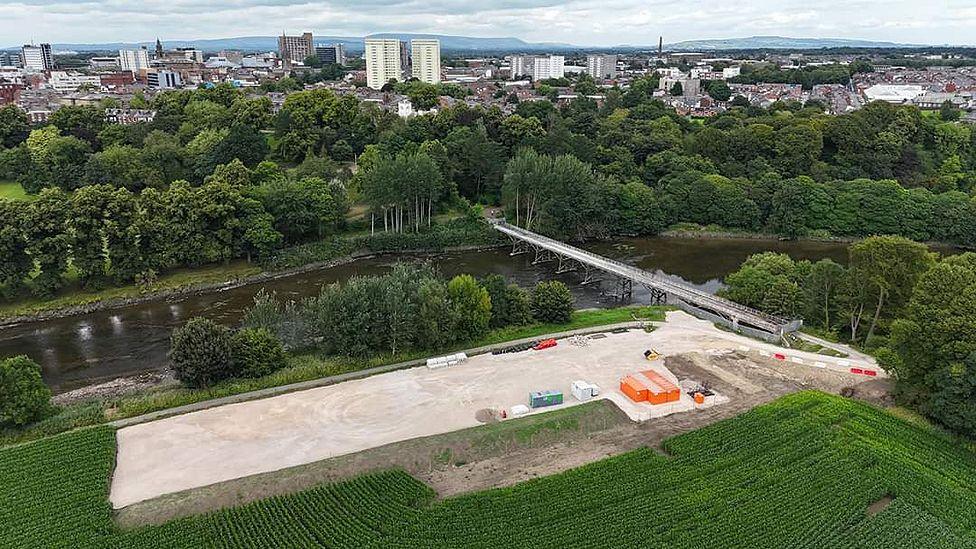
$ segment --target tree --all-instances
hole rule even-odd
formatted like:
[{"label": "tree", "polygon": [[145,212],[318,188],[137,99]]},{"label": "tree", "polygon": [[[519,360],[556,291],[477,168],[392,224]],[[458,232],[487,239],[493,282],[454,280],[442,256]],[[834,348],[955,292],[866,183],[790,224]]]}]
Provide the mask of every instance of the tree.
[{"label": "tree", "polygon": [[488,331],[492,310],[492,303],[488,293],[471,275],[460,275],[451,279],[447,286],[447,295],[455,317],[454,329],[458,341],[468,341],[475,340],[483,336]]},{"label": "tree", "polygon": [[[877,236],[868,238],[854,244],[849,248],[850,262],[850,276],[866,283],[867,293],[861,298],[869,301],[863,305],[873,308],[872,319],[866,337],[871,338],[880,322],[885,318],[897,314],[908,302],[919,280],[934,264],[934,257],[926,246],[898,236]],[[852,332],[852,339],[857,339],[857,334]]]},{"label": "tree", "polygon": [[508,325],[518,326],[530,324],[532,320],[531,298],[528,292],[515,284],[509,284],[506,289],[505,299],[507,303],[507,313]]},{"label": "tree", "polygon": [[50,404],[51,392],[42,379],[40,365],[25,356],[17,356],[0,361],[0,427],[20,427],[44,418],[52,409]]},{"label": "tree", "polygon": [[683,87],[680,81],[675,81],[671,87],[669,91],[671,95],[675,97],[682,96],[684,92]]},{"label": "tree", "polygon": [[215,144],[208,159],[209,172],[212,172],[212,168],[222,164],[226,164],[235,159],[239,159],[249,168],[255,166],[267,156],[270,150],[265,136],[251,126],[247,125],[237,125],[232,127],[224,139]]},{"label": "tree", "polygon": [[813,324],[821,326],[826,329],[830,330],[838,308],[838,295],[841,289],[846,273],[844,267],[829,259],[823,259],[813,264],[802,285],[806,307],[805,318]]},{"label": "tree", "polygon": [[961,116],[961,110],[950,101],[946,100],[941,104],[939,112],[940,114],[940,118],[944,121],[951,122],[959,120]]},{"label": "tree", "polygon": [[506,281],[503,276],[496,274],[490,274],[481,279],[481,284],[487,292],[491,301],[491,318],[489,326],[492,328],[498,328],[510,324],[509,317],[508,289]]},{"label": "tree", "polygon": [[92,149],[97,150],[99,145],[98,136],[106,124],[103,109],[95,106],[65,106],[53,112],[49,118],[49,122],[60,130],[61,135],[73,136],[88,143]]},{"label": "tree", "polygon": [[286,356],[281,341],[265,328],[244,328],[235,333],[231,340],[234,376],[253,377],[261,377],[272,373],[285,365]]},{"label": "tree", "polygon": [[570,321],[574,308],[574,299],[568,288],[561,282],[557,281],[539,282],[532,291],[531,300],[531,307],[533,316],[538,322],[548,323],[563,324]]},{"label": "tree", "polygon": [[30,132],[30,120],[27,113],[14,104],[10,104],[0,107],[0,149],[5,148],[13,148],[26,140]]},{"label": "tree", "polygon": [[457,334],[453,331],[454,323],[454,315],[451,304],[448,299],[448,292],[445,284],[432,278],[428,278],[421,281],[417,289],[417,310],[416,327],[417,347],[421,349],[440,349],[455,340]]},{"label": "tree", "polygon": [[728,101],[733,93],[724,80],[715,80],[708,85],[707,92],[709,96],[718,101]]},{"label": "tree", "polygon": [[205,387],[232,376],[233,370],[233,346],[229,330],[208,319],[196,317],[174,331],[171,337],[171,349],[169,354],[177,379],[191,387]]},{"label": "tree", "polygon": [[23,229],[24,225],[29,222],[25,217],[27,213],[17,201],[0,200],[0,255],[3,259],[0,263],[0,284],[4,289],[6,293],[11,294],[20,288],[34,267],[33,261],[28,254],[28,241]]},{"label": "tree", "polygon": [[945,258],[922,275],[915,288],[904,317],[892,323],[890,341],[891,348],[878,351],[879,362],[897,378],[897,394],[901,402],[916,405],[925,414],[953,430],[970,437],[976,436],[976,330],[976,254],[966,253]]},{"label": "tree", "polygon": [[68,221],[71,214],[68,195],[59,189],[44,189],[37,200],[31,203],[23,226],[26,239],[29,245],[27,250],[39,271],[33,280],[34,289],[37,294],[47,296],[63,286],[63,276],[67,268],[73,239],[69,232]]},{"label": "tree", "polygon": [[746,108],[751,105],[750,101],[745,97],[741,95],[736,95],[732,100],[730,104],[731,107],[737,107]]}]

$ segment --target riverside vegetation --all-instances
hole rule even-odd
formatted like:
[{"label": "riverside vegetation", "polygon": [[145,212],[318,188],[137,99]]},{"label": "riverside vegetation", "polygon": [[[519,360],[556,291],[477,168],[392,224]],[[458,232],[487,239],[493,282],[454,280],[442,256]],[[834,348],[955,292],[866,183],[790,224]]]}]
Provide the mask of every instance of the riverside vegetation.
[{"label": "riverside vegetation", "polygon": [[726,297],[774,314],[803,318],[806,324],[830,338],[837,338],[860,345],[874,354],[886,371],[897,379],[895,396],[904,404],[914,407],[952,431],[976,440],[976,253],[965,253],[939,258],[924,246],[901,237],[886,236],[869,238],[849,246],[849,264],[845,267],[830,260],[793,262],[787,255],[767,253],[750,257],[739,270],[727,277]]},{"label": "riverside vegetation", "polygon": [[[300,302],[281,302],[272,295],[260,294],[242,326],[236,332],[204,319],[194,319],[174,332],[172,358],[177,376],[185,382],[182,387],[161,388],[127,396],[94,400],[53,409],[47,405],[48,391],[30,421],[0,424],[0,445],[20,442],[76,428],[218,398],[418,359],[436,353],[473,348],[563,331],[612,324],[635,319],[664,320],[664,307],[627,307],[605,310],[573,311],[572,295],[560,282],[545,282],[530,293],[506,282],[502,276],[490,275],[479,281],[465,274],[445,282],[428,267],[397,266],[390,274],[377,277],[356,277],[343,284],[326,285],[319,296]],[[17,372],[38,371],[32,391],[46,391],[35,362],[17,359]],[[0,385],[0,402],[17,401],[24,385]]]},{"label": "riverside vegetation", "polygon": [[[729,111],[699,124],[680,116],[653,97],[658,77],[650,76],[624,90],[610,89],[602,106],[583,97],[558,108],[547,100],[519,103],[514,114],[462,104],[408,120],[323,89],[290,93],[279,114],[272,115],[270,99],[221,85],[208,89],[164,92],[137,102],[158,112],[154,122],[124,126],[104,122],[104,105],[60,108],[45,127],[32,127],[26,115],[12,105],[0,109],[0,179],[16,180],[38,200],[0,203],[0,287],[10,299],[29,293],[48,297],[73,281],[96,288],[139,280],[148,283],[172,270],[241,258],[268,258],[282,247],[323,240],[349,229],[421,233],[436,225],[437,215],[466,202],[504,205],[510,216],[554,237],[571,239],[654,233],[681,222],[795,236],[898,234],[911,238],[969,245],[976,240],[976,205],[973,200],[976,137],[969,127],[948,116],[926,117],[916,108],[874,103],[849,115],[825,116],[819,104],[775,103],[766,110],[732,101]],[[351,202],[367,207],[364,218],[350,226],[345,214]],[[356,176],[342,163],[357,160]]]}]

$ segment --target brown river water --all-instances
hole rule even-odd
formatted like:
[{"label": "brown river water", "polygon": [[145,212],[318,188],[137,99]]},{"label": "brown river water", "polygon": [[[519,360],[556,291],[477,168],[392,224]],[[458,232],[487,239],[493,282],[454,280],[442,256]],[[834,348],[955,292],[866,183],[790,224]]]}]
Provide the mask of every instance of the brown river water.
[{"label": "brown river water", "polygon": [[[610,283],[581,286],[575,273],[555,274],[553,264],[532,265],[533,257],[526,255],[510,257],[508,247],[484,251],[469,251],[414,255],[387,255],[228,290],[147,303],[64,318],[20,324],[0,329],[0,357],[26,354],[42,365],[44,378],[56,393],[123,376],[165,368],[171,330],[192,317],[204,316],[227,325],[238,323],[260,289],[276,292],[281,298],[300,298],[317,294],[321,285],[346,279],[355,275],[368,275],[386,272],[396,263],[430,261],[446,276],[464,273],[480,276],[491,273],[504,275],[512,281],[528,288],[541,280],[556,278],[565,282],[574,293],[577,308],[610,307],[620,303],[606,293],[613,287]],[[593,251],[649,270],[678,278],[710,292],[721,289],[723,278],[738,267],[749,255],[765,251],[784,252],[796,259],[816,260],[827,257],[846,263],[846,244],[840,243],[723,239],[642,238],[590,244],[583,246]],[[634,288],[633,302],[646,303],[650,299],[643,288]]]}]

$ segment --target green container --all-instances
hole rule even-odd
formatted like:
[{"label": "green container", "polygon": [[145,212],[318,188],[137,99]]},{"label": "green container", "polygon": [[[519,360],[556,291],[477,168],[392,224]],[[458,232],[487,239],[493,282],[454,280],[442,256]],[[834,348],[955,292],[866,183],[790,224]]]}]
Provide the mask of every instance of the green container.
[{"label": "green container", "polygon": [[531,408],[537,408],[562,404],[563,402],[563,393],[558,391],[544,391],[540,392],[532,392],[529,396],[529,404]]}]

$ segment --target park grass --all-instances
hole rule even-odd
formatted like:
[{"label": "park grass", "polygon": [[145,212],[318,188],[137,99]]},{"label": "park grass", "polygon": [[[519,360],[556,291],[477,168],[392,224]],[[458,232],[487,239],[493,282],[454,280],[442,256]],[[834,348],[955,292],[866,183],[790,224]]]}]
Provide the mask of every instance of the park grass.
[{"label": "park grass", "polygon": [[15,301],[0,304],[0,319],[41,314],[47,312],[89,305],[107,301],[119,301],[144,297],[149,295],[186,290],[248,278],[262,272],[262,267],[240,260],[195,268],[179,269],[161,276],[153,283],[145,285],[130,284],[97,290],[87,290],[74,283],[64,289],[55,297],[28,297]]},{"label": "park grass", "polygon": [[478,340],[459,344],[436,351],[412,351],[395,355],[386,354],[368,358],[329,356],[314,352],[289,354],[285,367],[269,375],[258,378],[230,379],[207,388],[197,389],[180,386],[154,389],[122,397],[92,400],[62,407],[54,416],[20,430],[0,431],[0,446],[42,438],[73,429],[170,409],[182,406],[339,375],[354,373],[371,368],[401,364],[405,367],[411,366],[410,362],[433,356],[549,334],[634,321],[634,319],[663,321],[667,307],[648,306],[575,311],[569,322],[563,324],[539,323],[493,330]]},{"label": "park grass", "polygon": [[14,181],[4,180],[0,180],[0,199],[21,200],[31,201],[36,199],[36,195],[28,195],[20,184]]}]

